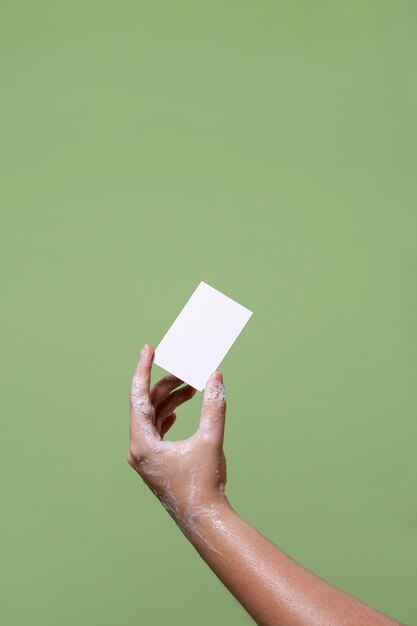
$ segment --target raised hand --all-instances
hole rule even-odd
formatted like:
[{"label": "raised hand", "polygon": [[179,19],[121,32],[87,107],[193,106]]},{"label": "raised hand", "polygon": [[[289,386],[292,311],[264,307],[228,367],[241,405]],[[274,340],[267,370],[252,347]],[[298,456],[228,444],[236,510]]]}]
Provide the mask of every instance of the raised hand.
[{"label": "raised hand", "polygon": [[195,532],[200,517],[209,515],[213,505],[227,500],[225,495],[226,473],[226,462],[223,450],[223,443],[226,403],[226,395],[221,372],[212,372],[204,390],[199,426],[196,432],[187,439],[175,441],[164,441],[163,437],[175,421],[174,409],[191,398],[196,390],[189,385],[176,389],[183,381],[169,374],[150,388],[151,372],[154,351],[152,345],[146,344],[143,349],[133,377],[130,398],[130,444],[127,458],[129,463],[138,473],[186,534]]}]

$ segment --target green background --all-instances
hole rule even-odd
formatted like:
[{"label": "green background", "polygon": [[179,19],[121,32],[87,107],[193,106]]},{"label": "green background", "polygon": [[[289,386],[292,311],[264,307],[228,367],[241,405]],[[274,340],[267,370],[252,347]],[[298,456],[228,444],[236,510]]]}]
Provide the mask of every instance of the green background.
[{"label": "green background", "polygon": [[[252,621],[199,557],[152,494],[125,462],[128,443],[128,398],[132,373],[142,343],[157,344],[201,279],[255,311],[250,321],[221,366],[229,396],[225,449],[228,462],[228,496],[235,509],[285,551],[328,581],[408,624],[416,623],[415,586],[417,539],[416,469],[416,114],[416,2],[379,0],[255,2],[239,1],[0,1],[1,89],[0,93],[2,333],[1,464],[1,624],[6,626],[211,624],[238,625]],[[201,393],[180,411],[171,436],[189,436],[198,424]],[[164,373],[155,366],[154,381]]]}]

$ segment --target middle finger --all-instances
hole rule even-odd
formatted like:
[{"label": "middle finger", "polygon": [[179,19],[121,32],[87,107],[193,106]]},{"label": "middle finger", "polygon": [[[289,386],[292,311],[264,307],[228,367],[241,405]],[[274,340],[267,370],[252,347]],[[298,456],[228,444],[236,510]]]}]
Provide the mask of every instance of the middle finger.
[{"label": "middle finger", "polygon": [[178,406],[184,403],[192,398],[197,390],[189,385],[187,385],[170,394],[156,409],[156,416],[157,420],[164,419],[168,415],[174,411]]},{"label": "middle finger", "polygon": [[168,397],[171,392],[177,387],[184,383],[183,381],[177,377],[169,373],[151,387],[150,394],[151,401],[155,408]]}]

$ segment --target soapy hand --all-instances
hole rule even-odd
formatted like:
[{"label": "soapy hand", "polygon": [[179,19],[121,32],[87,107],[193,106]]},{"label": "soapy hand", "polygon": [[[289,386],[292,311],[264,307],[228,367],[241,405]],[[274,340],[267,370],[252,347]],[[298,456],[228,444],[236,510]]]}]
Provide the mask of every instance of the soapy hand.
[{"label": "soapy hand", "polygon": [[223,443],[226,401],[226,395],[221,372],[213,372],[208,379],[204,391],[199,426],[196,432],[187,439],[176,441],[164,441],[163,437],[176,420],[174,409],[192,397],[196,390],[188,385],[174,391],[183,381],[172,375],[165,376],[150,389],[151,372],[154,349],[147,343],[143,349],[133,377],[130,399],[130,443],[127,459],[130,466],[135,469],[186,534],[196,528],[200,518],[209,515],[216,505],[227,500],[224,492],[226,481],[226,462],[223,450]]}]

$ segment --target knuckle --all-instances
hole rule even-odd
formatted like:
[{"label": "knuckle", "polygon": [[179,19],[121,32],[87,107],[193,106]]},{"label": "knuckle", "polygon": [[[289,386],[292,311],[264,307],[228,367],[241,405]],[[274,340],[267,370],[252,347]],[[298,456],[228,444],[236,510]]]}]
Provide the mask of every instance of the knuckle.
[{"label": "knuckle", "polygon": [[222,416],[222,412],[220,411],[218,407],[207,407],[204,412],[202,422],[207,429],[212,429],[215,424],[220,420]]},{"label": "knuckle", "polygon": [[213,430],[213,426],[210,424],[205,424],[204,426],[200,427],[199,431],[200,439],[205,442],[205,445],[209,445],[214,444],[215,440]]},{"label": "knuckle", "polygon": [[127,461],[129,465],[135,468],[139,468],[143,463],[143,462],[147,460],[147,455],[145,450],[142,450],[136,447],[131,446],[128,451],[127,456]]},{"label": "knuckle", "polygon": [[147,382],[143,380],[138,376],[134,375],[132,380],[131,391],[132,395],[137,396],[139,396],[146,390],[147,386]]},{"label": "knuckle", "polygon": [[131,405],[135,410],[139,412],[146,417],[152,416],[155,410],[151,400],[148,394],[141,394],[139,395],[135,395],[131,396]]},{"label": "knuckle", "polygon": [[224,404],[226,401],[226,391],[224,385],[219,381],[214,381],[205,388],[204,395],[204,403],[211,404]]}]

